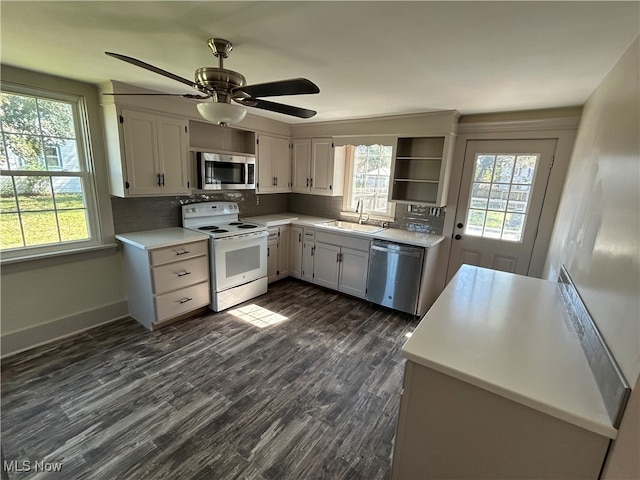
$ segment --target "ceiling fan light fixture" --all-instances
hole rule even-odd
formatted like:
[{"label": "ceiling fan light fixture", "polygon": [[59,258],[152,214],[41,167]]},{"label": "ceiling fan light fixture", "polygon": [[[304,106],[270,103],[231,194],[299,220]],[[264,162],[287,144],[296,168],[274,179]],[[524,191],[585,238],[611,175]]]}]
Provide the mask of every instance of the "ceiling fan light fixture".
[{"label": "ceiling fan light fixture", "polygon": [[197,108],[200,115],[207,120],[222,126],[226,126],[230,124],[236,124],[242,121],[246,115],[246,110],[243,106],[229,103],[211,102],[197,103]]}]

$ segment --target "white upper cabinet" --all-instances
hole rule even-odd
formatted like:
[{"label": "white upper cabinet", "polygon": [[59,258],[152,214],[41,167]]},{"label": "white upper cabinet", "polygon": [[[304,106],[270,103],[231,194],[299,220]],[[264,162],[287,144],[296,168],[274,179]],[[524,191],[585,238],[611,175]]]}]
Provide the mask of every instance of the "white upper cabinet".
[{"label": "white upper cabinet", "polygon": [[301,193],[309,193],[310,185],[311,157],[311,139],[292,139],[292,192]]},{"label": "white upper cabinet", "polygon": [[316,195],[335,196],[340,196],[344,194],[345,159],[343,150],[335,149],[332,138],[314,138],[312,139],[297,139],[293,140],[292,148],[293,152],[292,156],[293,186],[292,191],[299,193],[308,193]]},{"label": "white upper cabinet", "polygon": [[258,183],[255,193],[281,193],[291,191],[291,159],[288,139],[263,135],[258,135],[257,142],[257,157]]},{"label": "white upper cabinet", "polygon": [[187,120],[128,109],[117,110],[115,106],[106,106],[104,109],[111,194],[122,197],[181,195],[190,193],[187,158],[188,152],[188,135]]}]

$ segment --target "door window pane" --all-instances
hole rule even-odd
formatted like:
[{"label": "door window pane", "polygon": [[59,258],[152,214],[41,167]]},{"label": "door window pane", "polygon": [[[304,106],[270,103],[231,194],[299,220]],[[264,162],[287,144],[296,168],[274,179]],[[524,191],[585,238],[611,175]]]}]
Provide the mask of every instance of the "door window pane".
[{"label": "door window pane", "polygon": [[488,205],[489,192],[490,188],[490,184],[482,183],[474,183],[472,186],[472,192],[470,204],[471,208],[477,208],[486,209]]},{"label": "door window pane", "polygon": [[491,187],[488,209],[502,211],[506,210],[507,203],[509,192],[509,184],[492,184]]},{"label": "door window pane", "polygon": [[471,186],[470,196],[465,230],[465,234],[487,238],[518,242],[522,239],[536,167],[540,154],[531,154],[521,155],[505,153],[476,154],[474,169],[474,181]]},{"label": "door window pane", "polygon": [[493,178],[493,183],[510,183],[511,181],[515,160],[515,156],[509,155],[498,155],[497,158]]},{"label": "door window pane", "polygon": [[474,181],[479,182],[490,182],[493,176],[494,165],[495,161],[495,155],[477,155],[474,173]]}]

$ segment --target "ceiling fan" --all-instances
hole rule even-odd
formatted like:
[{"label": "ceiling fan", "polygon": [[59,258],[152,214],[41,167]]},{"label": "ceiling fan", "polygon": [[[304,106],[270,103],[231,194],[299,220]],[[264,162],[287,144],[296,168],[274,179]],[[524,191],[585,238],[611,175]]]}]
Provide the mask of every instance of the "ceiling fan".
[{"label": "ceiling fan", "polygon": [[214,55],[219,59],[219,67],[199,67],[195,72],[195,81],[189,80],[135,58],[111,52],[105,52],[107,55],[132,64],[187,85],[197,90],[200,94],[124,93],[116,93],[112,95],[156,95],[179,96],[192,99],[212,99],[212,101],[199,103],[197,107],[200,114],[206,119],[224,126],[241,121],[246,114],[246,106],[271,111],[301,118],[310,118],[315,115],[316,111],[265,100],[262,97],[319,93],[319,88],[308,79],[297,78],[251,85],[246,85],[246,78],[240,73],[223,68],[223,62],[229,55],[233,47],[227,39],[212,38],[207,42]]}]

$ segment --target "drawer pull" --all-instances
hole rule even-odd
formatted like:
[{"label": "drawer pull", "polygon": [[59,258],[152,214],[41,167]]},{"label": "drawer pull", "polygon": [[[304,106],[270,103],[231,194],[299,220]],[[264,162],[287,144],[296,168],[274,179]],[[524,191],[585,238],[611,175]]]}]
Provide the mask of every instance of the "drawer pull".
[{"label": "drawer pull", "polygon": [[178,302],[181,304],[187,303],[188,302],[194,299],[190,297],[187,297],[182,299]]},{"label": "drawer pull", "polygon": [[178,256],[190,253],[190,251],[188,250],[183,250],[179,252],[176,252],[177,257]]},{"label": "drawer pull", "polygon": [[180,277],[181,277],[191,274],[191,272],[187,271],[183,271],[185,272],[178,273],[177,276]]}]

